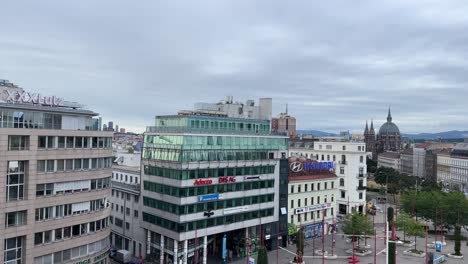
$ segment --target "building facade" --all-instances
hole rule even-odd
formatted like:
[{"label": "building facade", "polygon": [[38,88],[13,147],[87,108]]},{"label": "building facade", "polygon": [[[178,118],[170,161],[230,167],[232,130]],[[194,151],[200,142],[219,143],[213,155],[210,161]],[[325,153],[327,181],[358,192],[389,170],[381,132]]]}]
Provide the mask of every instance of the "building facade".
[{"label": "building facade", "polygon": [[273,132],[278,132],[285,133],[290,137],[295,137],[296,135],[296,121],[295,117],[293,117],[287,114],[287,111],[286,113],[282,113],[276,117],[272,118],[271,123],[271,128]]},{"label": "building facade", "polygon": [[[187,115],[157,116],[155,127],[150,127],[145,134],[144,146],[142,158],[142,195],[143,209],[141,225],[146,231],[148,248],[146,261],[163,263],[176,262],[189,263],[206,262],[208,256],[213,256],[218,261],[237,255],[242,249],[254,254],[259,243],[264,243],[267,248],[276,248],[279,234],[287,233],[287,224],[279,225],[280,212],[284,212],[286,221],[287,209],[280,210],[281,201],[287,202],[286,193],[280,198],[280,174],[287,175],[287,167],[281,170],[281,161],[286,160],[287,150],[287,137],[271,135],[269,120],[263,120],[230,118],[225,115]],[[248,242],[247,250],[243,244],[247,237]]]},{"label": "building facade", "polygon": [[446,151],[437,154],[437,181],[443,183],[447,187],[452,190],[460,191],[466,193],[468,192],[468,143],[458,143],[451,152]]},{"label": "building facade", "polygon": [[194,106],[194,112],[217,113],[221,113],[233,118],[246,118],[251,119],[270,120],[272,116],[272,98],[260,98],[257,106],[254,100],[247,100],[245,103],[233,101],[233,96],[227,96],[225,99],[217,103],[196,103]]},{"label": "building facade", "polygon": [[407,148],[400,153],[400,165],[401,167],[400,172],[407,175],[413,175],[413,149],[411,148]]},{"label": "building facade", "polygon": [[371,122],[371,129],[368,129],[367,122],[365,127],[364,136],[367,150],[372,153],[373,160],[377,160],[377,155],[381,153],[386,152],[392,151],[393,152],[398,151],[402,148],[401,141],[401,137],[399,129],[397,125],[392,122],[392,118],[390,109],[389,107],[387,119],[387,122],[383,124],[380,128],[378,133],[376,137],[373,127],[373,122]]},{"label": "building facade", "polygon": [[376,160],[377,158],[377,151],[376,138],[375,131],[373,125],[373,120],[371,120],[371,125],[369,130],[368,125],[367,120],[364,132],[364,140],[367,152],[370,152],[373,160]]},{"label": "building facade", "polygon": [[130,252],[134,258],[139,258],[144,259],[146,255],[146,233],[144,229],[140,227],[140,222],[142,214],[140,206],[141,194],[140,165],[136,166],[118,165],[114,164],[112,168],[112,177],[111,181],[112,191],[110,200],[111,204],[111,227],[112,231],[110,241],[112,246],[117,249],[124,249]]},{"label": "building facade", "polygon": [[290,146],[289,153],[289,157],[302,157],[308,159],[312,159],[323,162],[333,162],[333,169],[338,178],[338,194],[336,198],[338,210],[338,215],[344,215],[355,210],[365,214],[367,177],[367,171],[366,158],[367,154],[364,142],[342,142],[338,141],[334,142],[326,141],[315,141],[304,145],[304,147],[295,147],[299,145],[296,141],[294,146]]},{"label": "building facade", "polygon": [[378,155],[378,167],[382,167],[391,168],[399,172],[401,171],[401,164],[400,153],[396,152],[385,152]]},{"label": "building facade", "polygon": [[111,165],[112,161],[111,134],[92,129],[96,113],[82,108],[78,105],[56,97],[47,97],[28,92],[16,86],[0,84],[0,167],[1,175],[0,179],[1,193],[5,196],[0,201],[0,221],[5,224],[0,225],[0,248],[0,257],[6,263],[96,263],[103,264],[108,263],[109,237],[110,233],[109,222],[110,208],[108,200],[111,191],[110,186]]},{"label": "building facade", "polygon": [[289,168],[288,199],[289,201],[288,214],[289,223],[293,224],[298,228],[303,227],[305,240],[322,236],[322,227],[325,234],[329,231],[331,226],[336,222],[336,198],[338,194],[338,184],[337,177],[333,172],[333,162],[318,162],[310,159],[298,158],[289,158]]}]

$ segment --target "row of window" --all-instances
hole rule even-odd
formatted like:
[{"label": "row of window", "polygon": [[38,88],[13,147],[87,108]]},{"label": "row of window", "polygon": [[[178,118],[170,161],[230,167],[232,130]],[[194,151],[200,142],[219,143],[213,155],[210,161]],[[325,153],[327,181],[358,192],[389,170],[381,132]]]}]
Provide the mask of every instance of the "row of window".
[{"label": "row of window", "polygon": [[[313,219],[320,220],[324,218],[322,217],[327,217],[328,215],[328,210],[330,210],[331,215],[334,215],[334,208],[329,208],[331,209],[327,209],[315,211],[309,213],[299,214],[297,216],[297,223],[301,223],[303,221],[308,221],[309,219],[309,214],[310,216],[310,220],[315,220]],[[290,223],[293,224],[294,224],[294,216],[296,215],[290,215]],[[315,215],[315,219],[314,217]]]},{"label": "row of window", "polygon": [[60,194],[68,194],[72,193],[83,192],[93,190],[98,190],[108,188],[110,187],[110,176],[105,178],[91,180],[77,181],[59,183],[37,184],[36,187],[36,197],[40,197],[49,196]]},{"label": "row of window", "polygon": [[[130,208],[126,207],[125,208],[125,214],[128,216],[130,216],[131,210]],[[138,218],[139,214],[139,212],[138,210],[134,210],[134,212],[133,217]],[[121,205],[120,208],[120,213],[124,214],[124,206]],[[117,212],[119,212],[119,205],[117,204],[115,204],[115,210]],[[114,205],[112,202],[111,205],[111,209],[114,210]]]},{"label": "row of window", "polygon": [[126,174],[125,175],[121,173],[120,174],[120,180],[119,177],[119,173],[114,173],[113,171],[112,175],[112,179],[122,182],[133,184],[133,183],[138,184],[139,182],[139,177],[135,176],[135,177],[131,175],[130,176]]},{"label": "row of window", "polygon": [[134,202],[137,203],[139,202],[139,195],[133,195],[129,193],[123,192],[125,191],[120,191],[112,189],[112,196],[116,195],[114,196],[117,198],[119,198],[119,194],[121,197],[121,199],[127,199],[125,200],[129,201],[131,200],[131,196],[134,196]]},{"label": "row of window", "polygon": [[2,110],[0,114],[0,127],[5,128],[22,128],[45,129],[62,129],[62,116],[59,114],[44,113],[40,112],[26,111],[12,111]]},{"label": "row of window", "polygon": [[[310,197],[310,205],[309,202],[308,204],[309,200],[308,198],[304,198],[304,204],[301,203],[302,199],[298,199],[296,203],[299,208],[303,206],[307,206],[317,204],[321,204],[321,198],[322,197],[318,196],[316,198],[316,203],[314,203],[314,197]],[[290,209],[291,209],[295,208],[295,204],[294,200],[290,200]],[[328,198],[325,194],[323,203],[327,203],[328,202]],[[334,202],[334,195],[331,195],[330,200],[330,202]]]},{"label": "row of window", "polygon": [[145,147],[161,148],[188,149],[212,149],[212,146],[223,146],[223,149],[265,149],[277,149],[281,146],[283,150],[286,145],[286,139],[282,138],[252,137],[228,136],[204,136],[174,135],[147,135],[145,138]]},{"label": "row of window", "polygon": [[195,179],[202,178],[210,178],[228,176],[256,175],[265,174],[270,174],[274,173],[275,166],[259,166],[247,167],[225,168],[204,169],[186,170],[180,170],[150,166],[144,166],[144,173],[148,175],[158,176],[168,178],[179,180]]},{"label": "row of window", "polygon": [[112,148],[112,137],[89,137],[67,136],[38,136],[38,148],[40,149],[75,148]]},{"label": "row of window", "polygon": [[260,203],[273,202],[274,198],[274,194],[268,194],[266,195],[262,195],[246,197],[239,198],[233,199],[225,199],[217,201],[201,203],[184,205],[178,205],[148,197],[143,197],[143,204],[146,206],[157,209],[174,214],[179,215],[183,215],[195,213],[203,212],[211,210],[216,210],[230,208],[240,206],[256,204]]},{"label": "row of window", "polygon": [[106,157],[104,158],[95,158],[73,159],[46,160],[37,160],[37,173],[52,172],[73,171],[90,170],[111,168],[112,164],[112,157]]},{"label": "row of window", "polygon": [[266,180],[264,181],[242,182],[237,183],[225,184],[218,184],[205,186],[195,187],[189,187],[183,188],[177,187],[145,181],[143,183],[144,190],[146,190],[154,192],[173,196],[178,197],[188,197],[216,193],[220,193],[233,192],[253,190],[267,188],[274,188],[274,180]]},{"label": "row of window", "polygon": [[71,260],[84,257],[101,251],[109,247],[109,239],[105,237],[105,239],[85,245],[72,248],[46,255],[34,258],[34,264],[56,264],[65,263]]},{"label": "row of window", "polygon": [[48,207],[38,208],[35,209],[35,221],[42,221],[52,219],[62,218],[64,217],[83,214],[91,212],[98,211],[105,209],[105,199],[92,200],[92,201],[77,203],[60,205]]},{"label": "row of window", "polygon": [[[297,186],[297,193],[313,191],[319,191],[321,190],[321,182],[317,182],[319,183],[304,184],[304,189],[302,189],[303,184],[291,184],[290,189],[290,193],[295,193],[296,188]],[[324,182],[323,187],[324,185],[324,190],[327,190],[329,186],[330,186],[330,189],[334,189],[334,185],[335,183],[334,181],[330,181],[330,185],[328,184],[329,182]],[[316,190],[315,190],[315,186],[317,187]]]},{"label": "row of window", "polygon": [[144,212],[143,213],[143,221],[153,224],[172,231],[181,233],[184,232],[192,231],[196,229],[200,229],[222,225],[226,225],[249,220],[256,219],[262,217],[266,217],[271,216],[275,213],[273,208],[268,208],[270,209],[265,209],[254,211],[237,214],[228,215],[219,217],[214,217],[197,221],[185,223],[177,223],[154,215]]},{"label": "row of window", "polygon": [[109,225],[109,220],[106,216],[106,218],[86,223],[50,230],[35,233],[34,240],[34,244],[37,245],[45,244],[66,239],[77,237],[88,234],[100,231],[106,229]]},{"label": "row of window", "polygon": [[255,151],[257,150],[247,151],[242,150],[236,151],[223,150],[215,151],[206,151],[208,150],[193,151],[183,150],[185,151],[167,149],[163,149],[143,148],[143,159],[149,159],[171,161],[186,162],[209,161],[224,161],[247,160],[265,160],[269,158],[273,158],[272,156],[270,157],[268,151]]}]

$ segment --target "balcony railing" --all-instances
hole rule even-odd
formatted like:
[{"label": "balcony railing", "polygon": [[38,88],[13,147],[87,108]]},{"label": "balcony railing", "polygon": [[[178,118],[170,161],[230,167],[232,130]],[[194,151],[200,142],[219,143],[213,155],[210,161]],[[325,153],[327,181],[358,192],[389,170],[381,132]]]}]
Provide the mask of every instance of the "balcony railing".
[{"label": "balcony railing", "polygon": [[338,163],[341,165],[346,165],[347,164],[346,160],[344,161],[339,161]]},{"label": "balcony railing", "polygon": [[362,190],[366,190],[366,186],[357,186],[357,190],[361,191]]}]

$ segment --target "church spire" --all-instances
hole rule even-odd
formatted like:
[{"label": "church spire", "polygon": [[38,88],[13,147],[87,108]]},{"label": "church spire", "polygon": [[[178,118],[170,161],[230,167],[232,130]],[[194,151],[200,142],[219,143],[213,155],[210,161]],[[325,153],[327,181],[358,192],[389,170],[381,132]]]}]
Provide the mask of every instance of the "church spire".
[{"label": "church spire", "polygon": [[373,119],[371,119],[371,124],[370,131],[373,132],[374,132],[373,121]]},{"label": "church spire", "polygon": [[369,130],[368,127],[368,122],[366,119],[366,124],[364,133],[367,134]]},{"label": "church spire", "polygon": [[391,110],[389,105],[388,115],[387,118],[387,122],[391,122],[392,121]]}]

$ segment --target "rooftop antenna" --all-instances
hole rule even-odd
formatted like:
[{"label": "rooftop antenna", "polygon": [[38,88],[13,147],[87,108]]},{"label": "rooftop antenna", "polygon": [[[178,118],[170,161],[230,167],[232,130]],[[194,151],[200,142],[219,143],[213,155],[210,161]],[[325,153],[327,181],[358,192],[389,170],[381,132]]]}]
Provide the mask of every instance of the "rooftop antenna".
[{"label": "rooftop antenna", "polygon": [[288,112],[288,104],[286,102],[286,112],[285,112],[287,116]]}]

